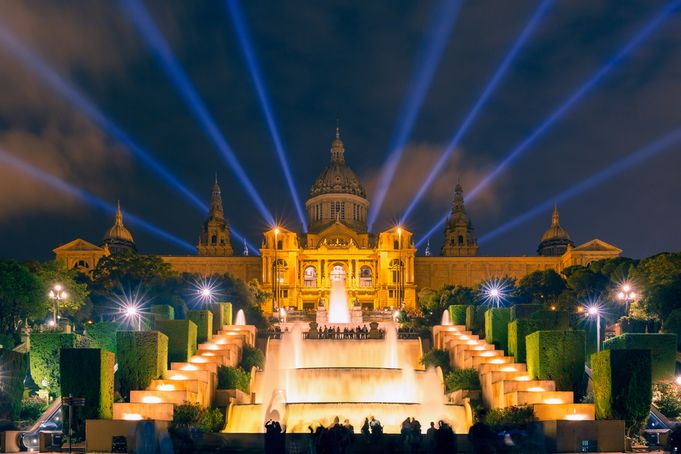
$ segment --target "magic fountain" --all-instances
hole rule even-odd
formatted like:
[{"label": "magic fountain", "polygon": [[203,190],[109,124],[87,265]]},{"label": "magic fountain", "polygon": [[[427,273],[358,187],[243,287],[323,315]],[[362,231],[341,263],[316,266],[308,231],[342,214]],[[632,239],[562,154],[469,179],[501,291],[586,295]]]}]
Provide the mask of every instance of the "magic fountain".
[{"label": "magic fountain", "polygon": [[[366,417],[373,416],[383,424],[385,433],[399,433],[401,421],[412,415],[426,425],[431,421],[444,420],[450,423],[457,433],[466,433],[471,420],[463,406],[446,404],[443,378],[440,368],[425,370],[420,363],[422,348],[420,339],[398,339],[396,325],[391,322],[379,325],[385,332],[384,338],[354,339],[306,339],[303,330],[308,328],[302,323],[288,324],[289,331],[284,333],[281,339],[268,339],[264,371],[251,372],[251,403],[232,403],[229,408],[226,431],[233,433],[257,433],[263,431],[265,421],[270,418],[279,419],[289,433],[307,433],[308,426],[317,424],[330,425],[335,417],[349,420],[358,432]],[[351,327],[344,286],[341,282],[338,288],[344,292],[331,295],[329,318],[337,326]],[[339,301],[345,305],[345,311],[333,305]]]}]

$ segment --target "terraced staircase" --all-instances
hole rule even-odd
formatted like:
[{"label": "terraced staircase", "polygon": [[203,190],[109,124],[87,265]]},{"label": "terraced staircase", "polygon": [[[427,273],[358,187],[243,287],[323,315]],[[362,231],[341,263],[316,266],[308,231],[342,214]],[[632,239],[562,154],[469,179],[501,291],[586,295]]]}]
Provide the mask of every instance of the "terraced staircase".
[{"label": "terraced staircase", "polygon": [[210,342],[199,344],[196,354],[191,357],[188,362],[173,362],[162,379],[152,380],[148,388],[144,390],[134,390],[130,392],[130,403],[113,403],[113,420],[140,420],[145,419],[171,421],[173,417],[174,406],[186,402],[197,403],[205,407],[212,406],[217,386],[217,370],[220,365],[234,367],[240,362],[243,345],[254,346],[255,336],[255,327],[247,325],[226,325],[213,336]]},{"label": "terraced staircase", "polygon": [[465,326],[439,326],[434,329],[436,347],[445,349],[449,352],[451,364],[458,368],[474,368],[479,372],[483,402],[486,407],[496,409],[522,405],[533,406],[535,416],[539,421],[562,420],[594,420],[594,404],[574,403],[573,391],[556,391],[554,380],[532,380],[527,371],[526,363],[516,363],[513,357],[506,356],[502,350],[496,350],[493,345],[466,330]]}]

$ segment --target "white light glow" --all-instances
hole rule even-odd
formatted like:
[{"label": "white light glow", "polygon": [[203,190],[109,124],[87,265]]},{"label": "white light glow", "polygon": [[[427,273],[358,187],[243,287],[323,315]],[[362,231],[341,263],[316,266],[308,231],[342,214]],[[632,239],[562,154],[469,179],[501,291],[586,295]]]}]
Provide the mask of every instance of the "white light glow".
[{"label": "white light glow", "polygon": [[124,413],[122,416],[123,420],[136,421],[144,419],[142,415],[137,413]]},{"label": "white light glow", "polygon": [[145,396],[141,398],[142,403],[154,404],[158,403],[162,403],[163,401],[160,397],[156,396]]},{"label": "white light glow", "polygon": [[157,388],[158,391],[173,391],[177,388],[174,385],[170,384],[159,384]]},{"label": "white light glow", "polygon": [[553,405],[558,404],[562,404],[564,403],[562,399],[556,398],[548,398],[543,401],[544,404],[549,404]]}]

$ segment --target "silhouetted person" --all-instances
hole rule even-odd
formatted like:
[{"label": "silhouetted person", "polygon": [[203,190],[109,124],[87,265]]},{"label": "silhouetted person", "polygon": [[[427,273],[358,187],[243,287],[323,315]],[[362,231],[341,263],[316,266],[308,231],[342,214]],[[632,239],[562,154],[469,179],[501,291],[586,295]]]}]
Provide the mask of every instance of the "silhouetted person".
[{"label": "silhouetted person", "polygon": [[411,432],[410,437],[410,445],[412,453],[418,453],[421,442],[421,425],[419,421],[412,417],[410,419]]},{"label": "silhouetted person", "polygon": [[410,448],[411,430],[410,418],[408,416],[401,424],[400,437],[400,441],[404,452],[409,452]]},{"label": "silhouetted person", "polygon": [[430,426],[427,430],[426,434],[427,450],[428,453],[434,453],[435,451],[435,442],[436,432],[435,423],[431,421]]},{"label": "silhouetted person", "polygon": [[342,452],[344,452],[349,446],[353,444],[354,440],[354,427],[350,423],[348,419],[345,419],[342,428],[343,426],[342,438],[341,442]]},{"label": "silhouetted person", "polygon": [[278,421],[270,419],[266,422],[265,427],[266,431],[265,436],[265,452],[268,454],[279,454],[284,452],[284,439],[282,429],[280,424]]},{"label": "silhouetted person", "polygon": [[470,427],[468,437],[469,440],[472,445],[473,453],[478,454],[491,454],[495,452],[496,435],[489,426],[483,423],[484,413],[481,411],[476,414],[476,422]]},{"label": "silhouetted person", "polygon": [[436,444],[436,448],[435,452],[440,454],[457,453],[457,448],[455,435],[450,426],[443,421],[441,419],[438,423],[438,427],[435,438]]},{"label": "silhouetted person", "polygon": [[362,435],[362,438],[365,443],[369,443],[370,432],[370,428],[369,419],[365,417],[364,423],[363,424],[360,430]]}]

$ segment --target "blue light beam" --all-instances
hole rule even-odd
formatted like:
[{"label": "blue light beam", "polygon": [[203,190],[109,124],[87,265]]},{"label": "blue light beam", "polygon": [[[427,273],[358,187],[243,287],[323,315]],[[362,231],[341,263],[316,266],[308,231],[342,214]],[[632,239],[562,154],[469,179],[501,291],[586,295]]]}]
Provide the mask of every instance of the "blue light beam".
[{"label": "blue light beam", "polygon": [[543,0],[539,5],[492,77],[488,82],[482,93],[448,144],[433,168],[411,201],[401,219],[403,224],[440,173],[465,134],[471,126],[482,109],[523,46],[529,38],[536,27],[545,15],[553,0]]},{"label": "blue light beam", "polygon": [[247,240],[243,235],[239,233],[231,226],[230,227],[230,231],[232,236],[236,237],[237,240],[242,243],[245,243],[249,250],[255,254],[260,256],[260,251]]},{"label": "blue light beam", "polygon": [[410,80],[408,94],[401,105],[396,126],[393,132],[389,147],[389,153],[381,172],[368,217],[368,226],[370,231],[379,214],[391,183],[404,151],[407,140],[412,130],[444,51],[461,6],[461,0],[441,0],[433,10],[427,29],[429,32],[426,39],[427,45],[418,58]]},{"label": "blue light beam", "polygon": [[666,6],[650,21],[609,61],[578,89],[522,142],[506,156],[498,166],[478,183],[468,195],[468,199],[471,200],[488,185],[509,165],[525,151],[564,114],[574,105],[610,71],[618,65],[625,57],[630,52],[640,45],[643,41],[665,21],[673,11],[681,5],[681,1],[677,0],[670,3]]},{"label": "blue light beam", "polygon": [[[45,184],[57,190],[70,195],[92,206],[109,214],[115,214],[116,210],[115,206],[94,195],[72,185],[51,174],[44,171],[16,157],[4,150],[0,149],[0,162],[4,163],[39,180]],[[196,248],[183,240],[128,212],[124,212],[126,218],[133,224],[154,235],[186,250],[194,253]]]},{"label": "blue light beam", "polygon": [[274,225],[274,219],[258,192],[243,168],[235,154],[220,130],[186,74],[178,63],[165,39],[144,6],[138,0],[122,0],[125,11],[152,52],[157,61],[176,88],[181,97],[215,147],[226,161],[242,185],[260,213],[269,225]]},{"label": "blue light beam", "polygon": [[173,174],[154,159],[151,154],[138,144],[121,128],[96,107],[94,103],[47,64],[40,56],[24,46],[0,23],[0,44],[8,50],[26,66],[33,70],[37,76],[64,97],[67,101],[75,106],[101,128],[122,143],[147,166],[192,204],[204,213],[208,211],[207,205],[178,180]]},{"label": "blue light beam", "polygon": [[573,186],[550,198],[524,213],[483,236],[479,240],[480,244],[487,242],[529,220],[553,208],[554,203],[563,203],[585,192],[630,169],[634,166],[663,152],[668,151],[672,146],[681,142],[681,127],[620,160],[597,173],[590,176]]},{"label": "blue light beam", "polygon": [[247,25],[238,0],[225,0],[228,9],[245,59],[265,118],[276,153],[287,183],[289,191],[304,232],[307,232],[307,221],[299,198],[288,162],[283,142],[278,129],[274,114],[263,80]]}]

